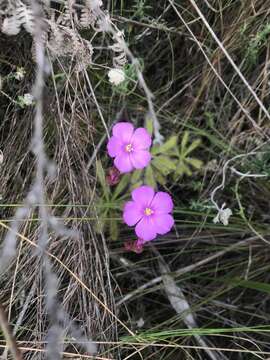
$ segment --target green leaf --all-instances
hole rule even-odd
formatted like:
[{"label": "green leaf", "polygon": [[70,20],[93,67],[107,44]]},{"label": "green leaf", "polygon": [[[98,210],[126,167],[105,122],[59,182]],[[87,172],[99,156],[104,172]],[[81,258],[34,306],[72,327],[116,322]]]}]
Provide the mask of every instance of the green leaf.
[{"label": "green leaf", "polygon": [[138,170],[133,171],[132,176],[131,174],[131,178],[130,180],[131,184],[135,184],[137,182],[141,179],[143,170],[140,169]]},{"label": "green leaf", "polygon": [[158,170],[155,174],[155,178],[158,183],[164,186],[166,183],[166,177],[162,175]]},{"label": "green leaf", "polygon": [[123,191],[126,188],[130,181],[130,176],[126,174],[127,175],[123,175],[120,181],[115,189],[113,193],[112,200],[118,199],[117,198]]},{"label": "green leaf", "polygon": [[201,140],[199,139],[195,139],[197,140],[194,140],[190,146],[183,152],[183,155],[186,156],[194,150],[201,144]]},{"label": "green leaf", "polygon": [[192,176],[192,172],[188,166],[186,165],[184,165],[184,173],[188,176]]},{"label": "green leaf", "polygon": [[175,135],[173,136],[172,136],[163,144],[159,146],[156,146],[152,148],[152,153],[153,155],[162,153],[162,154],[166,153],[170,150],[176,147],[177,145],[177,141],[178,137],[179,136]]},{"label": "green leaf", "polygon": [[183,135],[183,137],[181,143],[181,154],[184,154],[184,152],[187,146],[189,138],[189,132],[187,131],[185,131]]},{"label": "green leaf", "polygon": [[214,123],[214,114],[208,111],[206,111],[204,115],[205,115],[206,121],[208,125],[210,128],[214,128],[215,124]]},{"label": "green leaf", "polygon": [[[185,163],[181,161],[182,162],[179,162],[176,168],[175,174],[178,174],[176,175],[182,176],[186,174],[186,175],[191,176],[192,174],[191,170],[189,168]],[[176,176],[173,178],[177,179],[177,176]]]},{"label": "green leaf", "polygon": [[157,188],[157,186],[154,176],[153,171],[151,166],[148,166],[146,169],[145,176],[145,180],[146,184],[153,187],[153,188]]},{"label": "green leaf", "polygon": [[195,168],[199,170],[203,166],[203,162],[201,160],[194,158],[186,158],[185,161],[187,162]]},{"label": "green leaf", "polygon": [[160,145],[156,144],[157,145],[153,145],[151,148],[151,154],[154,155],[159,154],[160,153],[159,148],[160,150]]},{"label": "green leaf", "polygon": [[171,172],[176,170],[176,168],[175,161],[171,160],[169,157],[162,155],[155,157],[152,162],[153,166],[155,166],[163,175],[167,175]]},{"label": "green leaf", "polygon": [[112,239],[113,241],[114,239],[114,241],[118,239],[119,231],[118,224],[116,220],[115,219],[115,214],[113,213],[111,214],[112,218],[111,220],[110,218],[110,235]]},{"label": "green leaf", "polygon": [[100,233],[104,232],[106,226],[106,222],[105,219],[107,218],[108,214],[108,209],[103,209],[103,211],[99,212],[97,221],[95,223],[95,231],[100,234]]},{"label": "green leaf", "polygon": [[152,137],[153,131],[153,122],[151,118],[147,115],[146,116],[145,121],[145,125],[146,129]]},{"label": "green leaf", "polygon": [[107,200],[109,199],[109,195],[110,191],[109,187],[107,186],[104,169],[103,170],[102,164],[100,160],[97,160],[96,163],[96,173],[101,186],[104,194]]},{"label": "green leaf", "polygon": [[240,286],[256,290],[263,292],[269,293],[270,295],[270,284],[259,282],[248,280],[241,280],[239,284]]},{"label": "green leaf", "polygon": [[142,185],[143,183],[143,181],[141,180],[131,185],[131,190],[133,190]]},{"label": "green leaf", "polygon": [[270,284],[266,283],[249,280],[244,280],[235,278],[233,279],[226,279],[225,281],[231,284],[239,286],[246,288],[252,289],[270,294]]}]

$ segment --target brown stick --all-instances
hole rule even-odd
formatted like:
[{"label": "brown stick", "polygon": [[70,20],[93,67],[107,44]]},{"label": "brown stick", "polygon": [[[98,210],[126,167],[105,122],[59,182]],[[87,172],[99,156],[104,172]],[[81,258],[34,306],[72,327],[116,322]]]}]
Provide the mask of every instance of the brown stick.
[{"label": "brown stick", "polygon": [[3,332],[7,345],[10,350],[11,353],[14,360],[23,360],[21,352],[17,345],[16,341],[11,331],[3,306],[0,303],[0,326]]}]

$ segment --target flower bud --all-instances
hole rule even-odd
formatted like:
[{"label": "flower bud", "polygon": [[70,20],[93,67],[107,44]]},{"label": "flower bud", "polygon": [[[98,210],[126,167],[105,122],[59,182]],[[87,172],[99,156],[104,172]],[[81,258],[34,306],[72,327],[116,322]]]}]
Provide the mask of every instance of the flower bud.
[{"label": "flower bud", "polygon": [[107,183],[111,186],[113,186],[120,182],[120,175],[121,174],[119,170],[118,169],[114,167],[110,167],[108,170],[108,172],[106,178]]},{"label": "flower bud", "polygon": [[139,254],[143,252],[143,247],[144,243],[142,239],[137,239],[137,240],[133,242],[131,241],[125,242],[124,245],[126,251],[131,251],[136,253]]}]

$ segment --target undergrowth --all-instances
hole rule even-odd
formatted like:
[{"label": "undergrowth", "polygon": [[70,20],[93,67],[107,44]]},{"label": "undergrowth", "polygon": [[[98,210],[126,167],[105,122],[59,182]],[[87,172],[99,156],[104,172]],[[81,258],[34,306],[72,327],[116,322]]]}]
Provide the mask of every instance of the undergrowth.
[{"label": "undergrowth", "polygon": [[[65,27],[68,17],[74,32],[77,25],[75,15],[67,11],[63,1],[51,1],[51,7],[60,23],[58,30],[51,20],[51,32],[44,45],[50,73],[45,80],[43,99],[43,135],[45,151],[49,160],[44,183],[46,206],[52,219],[61,222],[60,231],[50,220],[45,255],[37,253],[42,225],[40,207],[30,206],[21,218],[14,218],[15,211],[23,207],[36,177],[37,158],[32,150],[37,100],[32,96],[36,73],[35,42],[32,35],[34,28],[21,21],[18,33],[12,36],[1,33],[0,73],[1,79],[0,102],[0,149],[2,153],[0,173],[0,219],[2,252],[8,234],[16,229],[16,252],[1,274],[0,301],[24,359],[52,359],[46,351],[53,318],[46,307],[46,275],[42,270],[44,256],[50,260],[57,285],[57,301],[67,316],[60,320],[61,346],[58,350],[59,358],[86,359],[229,359],[246,360],[270,358],[269,333],[270,256],[269,207],[270,190],[269,99],[269,17],[270,1],[252,0],[177,1],[169,0],[111,0],[103,4],[102,11],[107,9],[114,31],[95,31],[96,19],[89,27],[79,26],[75,35]],[[144,183],[173,195],[175,227],[173,231],[148,244],[140,255],[125,250],[124,243],[136,240],[132,230],[122,224],[123,203],[130,198],[130,191]],[[107,153],[106,146],[113,124],[125,120],[147,128],[154,141],[151,166],[122,176],[117,184],[109,185],[108,175],[113,164]],[[118,85],[109,82],[108,71],[116,67],[125,73],[125,80]],[[96,355],[89,353],[81,344],[89,338],[98,346]],[[0,334],[0,351],[7,356],[7,340],[3,330]],[[66,3],[81,16],[83,2],[71,1]],[[71,326],[76,326],[84,340],[70,331]],[[224,209],[230,209],[232,214],[223,222]],[[7,16],[2,9],[0,24]],[[71,235],[68,230],[75,230],[78,236]],[[59,28],[63,37],[58,40]],[[219,214],[219,222],[214,221]]]}]

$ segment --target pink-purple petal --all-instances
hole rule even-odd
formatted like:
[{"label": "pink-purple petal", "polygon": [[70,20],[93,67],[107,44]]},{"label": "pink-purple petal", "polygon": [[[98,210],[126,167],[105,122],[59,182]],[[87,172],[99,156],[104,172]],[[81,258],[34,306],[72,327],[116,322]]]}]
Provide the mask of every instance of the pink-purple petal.
[{"label": "pink-purple petal", "polygon": [[140,150],[136,151],[133,151],[130,155],[131,162],[134,168],[137,169],[141,169],[147,166],[151,160],[151,155],[149,151],[145,150]]},{"label": "pink-purple petal", "polygon": [[140,187],[133,190],[131,196],[132,194],[132,199],[143,206],[148,205],[152,202],[154,195],[154,190],[152,187],[145,185],[141,186]]},{"label": "pink-purple petal", "polygon": [[122,153],[124,151],[122,150],[123,146],[122,141],[117,138],[113,136],[113,137],[110,138],[108,143],[107,146],[108,153],[110,157],[114,157]]},{"label": "pink-purple petal", "polygon": [[120,122],[115,125],[114,126],[112,131],[114,136],[120,140],[124,143],[129,143],[132,137],[134,130],[134,128],[132,124],[128,122]]},{"label": "pink-purple petal", "polygon": [[156,238],[157,234],[154,223],[153,222],[150,217],[143,217],[138,223],[135,228],[135,232],[138,237],[143,240],[144,240],[144,242],[153,240]]},{"label": "pink-purple petal", "polygon": [[173,203],[172,198],[168,193],[164,192],[157,192],[151,204],[155,213],[160,214],[164,214],[172,212],[173,208]]},{"label": "pink-purple petal", "polygon": [[152,142],[150,134],[148,133],[146,129],[142,128],[137,128],[134,132],[131,141],[135,150],[145,150],[150,148]]},{"label": "pink-purple petal", "polygon": [[114,160],[114,164],[117,169],[122,173],[126,173],[132,171],[133,167],[131,161],[130,162],[130,157],[128,153],[124,153],[123,151],[123,153],[116,156]]},{"label": "pink-purple petal", "polygon": [[160,214],[158,215],[154,215],[153,218],[153,223],[158,234],[163,235],[169,232],[173,226],[174,224],[174,220],[171,214]]},{"label": "pink-purple petal", "polygon": [[124,209],[123,218],[124,222],[129,226],[133,226],[141,219],[143,215],[141,207],[136,203],[132,201],[128,201],[125,205]]}]

